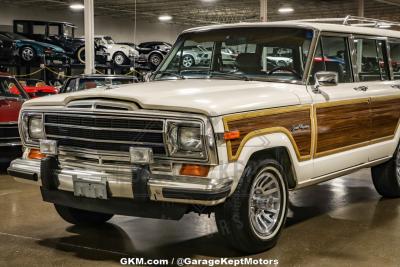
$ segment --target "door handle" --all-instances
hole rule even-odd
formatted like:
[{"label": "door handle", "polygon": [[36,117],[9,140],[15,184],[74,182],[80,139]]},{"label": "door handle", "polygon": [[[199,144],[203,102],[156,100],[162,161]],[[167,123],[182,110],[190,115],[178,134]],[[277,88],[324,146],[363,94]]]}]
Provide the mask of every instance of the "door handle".
[{"label": "door handle", "polygon": [[391,87],[396,89],[400,89],[400,84],[395,84],[391,85]]},{"label": "door handle", "polygon": [[359,91],[364,91],[364,92],[368,90],[368,86],[357,86],[359,87],[355,87],[354,90]]}]

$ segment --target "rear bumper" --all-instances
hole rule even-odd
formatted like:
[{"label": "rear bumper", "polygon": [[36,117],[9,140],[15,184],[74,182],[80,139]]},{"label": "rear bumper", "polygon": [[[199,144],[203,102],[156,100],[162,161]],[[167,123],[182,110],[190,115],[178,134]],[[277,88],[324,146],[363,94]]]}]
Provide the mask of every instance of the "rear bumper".
[{"label": "rear bumper", "polygon": [[132,166],[132,176],[114,176],[102,172],[77,169],[56,169],[58,164],[54,162],[49,164],[44,160],[40,161],[34,160],[17,159],[13,161],[8,169],[9,174],[15,177],[17,181],[32,183],[46,187],[57,192],[74,192],[73,179],[75,177],[91,179],[95,179],[101,177],[106,177],[108,187],[111,198],[121,198],[135,200],[143,202],[147,201],[156,202],[168,202],[186,204],[192,204],[208,206],[213,206],[223,202],[231,192],[232,184],[232,179],[220,179],[211,181],[207,179],[192,179],[152,174],[146,167]]}]

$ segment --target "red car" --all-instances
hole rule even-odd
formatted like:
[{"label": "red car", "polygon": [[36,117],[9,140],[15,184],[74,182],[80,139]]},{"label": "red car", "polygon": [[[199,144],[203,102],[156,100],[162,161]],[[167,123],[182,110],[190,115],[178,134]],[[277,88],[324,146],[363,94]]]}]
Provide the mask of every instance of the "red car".
[{"label": "red car", "polygon": [[[46,83],[40,80],[32,79],[28,79],[24,80],[19,80],[19,82],[23,88],[26,93],[32,98],[57,94],[58,93],[58,89],[53,86],[46,85]],[[9,90],[13,93],[18,94],[19,93],[18,88],[14,87]]]},{"label": "red car", "polygon": [[[19,112],[24,101],[30,98],[26,92],[25,92],[16,79],[10,76],[0,76],[0,168],[8,165],[11,160],[22,155],[22,151],[18,129],[18,120]],[[9,90],[14,87],[17,93],[13,93],[14,89],[11,91]]]}]

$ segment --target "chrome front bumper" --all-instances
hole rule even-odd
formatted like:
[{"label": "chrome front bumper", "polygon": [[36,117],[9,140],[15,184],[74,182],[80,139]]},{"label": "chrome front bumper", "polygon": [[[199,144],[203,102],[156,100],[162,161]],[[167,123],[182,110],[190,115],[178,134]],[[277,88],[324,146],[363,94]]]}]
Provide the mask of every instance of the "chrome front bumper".
[{"label": "chrome front bumper", "polygon": [[[76,168],[66,169],[56,169],[49,172],[45,167],[46,173],[54,173],[55,184],[57,185],[56,190],[70,192],[74,192],[73,181],[73,177],[86,178],[94,178],[105,177],[112,198],[139,199],[143,194],[147,195],[148,200],[156,201],[213,206],[225,201],[231,192],[232,184],[232,179],[214,179],[190,177],[153,174],[149,172],[149,176],[145,180],[135,176],[140,175],[140,167],[133,167],[133,176],[111,174],[100,171],[92,171]],[[41,169],[43,170],[43,160],[29,160],[20,158],[13,161],[8,169],[8,173],[18,181],[31,183],[42,186],[42,179],[44,179]]]}]

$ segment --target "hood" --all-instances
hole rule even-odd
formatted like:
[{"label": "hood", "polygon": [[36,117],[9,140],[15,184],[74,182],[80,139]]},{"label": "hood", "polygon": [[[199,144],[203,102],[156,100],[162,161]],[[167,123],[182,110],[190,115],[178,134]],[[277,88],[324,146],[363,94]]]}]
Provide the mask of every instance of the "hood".
[{"label": "hood", "polygon": [[66,94],[60,94],[40,99],[31,100],[25,103],[24,106],[62,106],[67,104],[72,101],[77,100],[100,98],[115,99],[134,102],[142,108],[147,109],[199,113],[211,116],[216,116],[259,109],[300,104],[299,98],[294,91],[300,87],[296,85],[281,83],[231,80],[206,79],[188,79],[184,80],[157,81],[145,83],[125,85],[114,89],[99,88]]},{"label": "hood", "polygon": [[47,47],[51,48],[55,51],[61,53],[65,53],[65,50],[62,48],[58,46],[46,43],[30,40],[17,40],[17,42],[19,41],[24,43],[27,44],[36,45],[34,44],[39,45],[45,48]]}]

